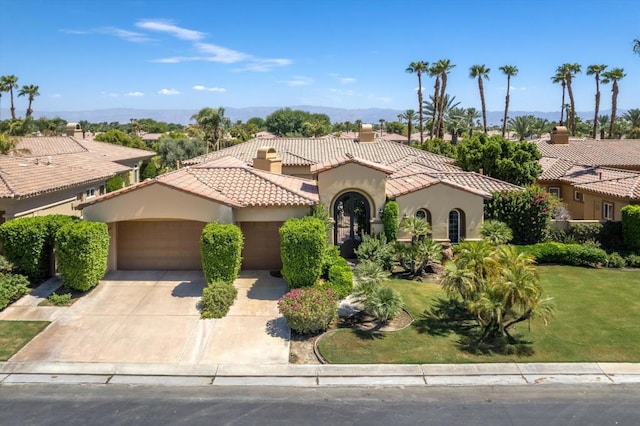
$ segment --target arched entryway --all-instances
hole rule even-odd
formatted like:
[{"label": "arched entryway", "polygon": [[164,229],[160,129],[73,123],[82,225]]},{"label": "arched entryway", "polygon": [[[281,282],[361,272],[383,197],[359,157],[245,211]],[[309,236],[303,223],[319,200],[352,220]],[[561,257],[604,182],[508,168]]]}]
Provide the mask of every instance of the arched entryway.
[{"label": "arched entryway", "polygon": [[335,200],[333,208],[333,217],[335,222],[334,229],[334,243],[340,246],[340,252],[343,257],[350,258],[356,257],[354,251],[358,246],[362,240],[362,235],[370,232],[370,225],[371,209],[370,204],[366,197],[360,193],[351,191],[342,194]]}]

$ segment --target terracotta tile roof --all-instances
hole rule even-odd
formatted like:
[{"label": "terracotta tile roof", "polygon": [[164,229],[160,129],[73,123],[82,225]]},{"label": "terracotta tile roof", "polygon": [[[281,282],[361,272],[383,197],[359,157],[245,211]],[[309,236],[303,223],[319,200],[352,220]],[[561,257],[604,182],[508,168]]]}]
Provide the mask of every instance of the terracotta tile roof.
[{"label": "terracotta tile roof", "polygon": [[105,175],[101,170],[81,167],[75,167],[64,164],[54,163],[48,164],[42,160],[37,162],[32,158],[20,158],[0,155],[0,198],[26,198],[86,184],[104,182],[111,174]]},{"label": "terracotta tile roof", "polygon": [[303,206],[309,206],[317,204],[319,200],[317,187],[315,181],[277,174],[255,169],[234,157],[219,157],[221,158],[191,167],[186,167],[177,171],[158,176],[155,180],[147,181],[129,188],[102,196],[80,205],[79,209],[152,184],[159,184],[234,207]]},{"label": "terracotta tile roof", "polygon": [[521,190],[521,187],[486,176],[475,173],[458,171],[459,172],[449,172],[424,171],[411,174],[400,172],[393,175],[387,180],[386,187],[386,195],[391,198],[400,196],[409,193],[440,183],[478,194],[486,198],[490,198],[492,193],[504,190]]},{"label": "terracotta tile roof", "polygon": [[334,159],[315,164],[311,168],[311,172],[314,174],[319,173],[346,164],[352,163],[362,165],[391,175],[394,171],[393,168],[352,156],[351,154],[347,153],[347,154]]},{"label": "terracotta tile roof", "polygon": [[106,143],[80,139],[66,136],[60,136],[56,137],[24,137],[20,139],[15,148],[27,150],[29,152],[19,155],[25,157],[39,157],[56,156],[82,153],[89,154],[92,160],[120,161],[142,159],[150,158],[154,156],[155,152],[132,148]]},{"label": "terracotta tile roof", "polygon": [[538,180],[544,181],[553,180],[557,180],[564,175],[570,169],[574,166],[574,163],[566,160],[556,158],[546,157],[542,157],[539,161],[542,167],[543,171]]},{"label": "terracotta tile roof", "polygon": [[604,166],[625,168],[631,166],[640,166],[640,140],[636,139],[606,139],[602,140],[586,139],[570,139],[568,144],[554,144],[547,140],[542,140],[534,141],[543,157],[552,157],[567,160],[577,164],[586,164],[596,166]]}]

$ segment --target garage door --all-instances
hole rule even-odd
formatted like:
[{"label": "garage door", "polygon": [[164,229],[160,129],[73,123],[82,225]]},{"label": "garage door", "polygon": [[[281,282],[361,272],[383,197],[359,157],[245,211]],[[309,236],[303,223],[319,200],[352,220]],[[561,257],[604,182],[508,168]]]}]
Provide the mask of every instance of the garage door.
[{"label": "garage door", "polygon": [[239,224],[244,236],[244,241],[242,269],[271,270],[280,270],[282,266],[280,255],[280,244],[279,229],[284,222],[243,222]]},{"label": "garage door", "polygon": [[172,270],[201,269],[200,238],[205,223],[194,221],[127,221],[117,223],[117,268],[123,270]]}]

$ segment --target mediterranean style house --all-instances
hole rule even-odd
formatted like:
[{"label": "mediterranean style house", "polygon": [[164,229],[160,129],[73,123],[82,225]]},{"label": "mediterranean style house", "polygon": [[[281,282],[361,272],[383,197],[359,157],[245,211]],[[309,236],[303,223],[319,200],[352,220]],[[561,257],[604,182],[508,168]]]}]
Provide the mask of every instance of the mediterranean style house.
[{"label": "mediterranean style house", "polygon": [[573,219],[584,220],[604,220],[619,221],[621,217],[621,210],[626,204],[640,204],[640,140],[612,139],[595,140],[591,139],[570,139],[565,128],[557,126],[550,140],[539,140],[535,142],[543,157],[539,160],[544,170],[537,183],[565,203]]},{"label": "mediterranean style house", "polygon": [[453,164],[453,160],[398,143],[376,138],[370,125],[364,125],[358,138],[285,138],[255,139],[187,161],[181,169],[115,192],[86,201],[79,206],[85,219],[108,223],[111,240],[108,269],[199,269],[201,265],[199,237],[207,222],[234,223],[240,227],[245,239],[242,268],[247,269],[277,269],[281,268],[279,228],[286,219],[308,215],[311,207],[320,203],[326,207],[334,222],[332,241],[340,246],[343,256],[350,256],[364,233],[383,231],[382,217],[386,201],[396,200],[400,209],[400,217],[419,216],[431,223],[433,238],[443,242],[478,239],[484,202],[495,191],[521,188],[480,174],[465,172]]},{"label": "mediterranean style house", "polygon": [[156,153],[99,142],[83,140],[80,126],[75,123],[69,123],[67,127],[67,135],[58,137],[23,137],[17,142],[15,151],[9,155],[0,155],[0,223],[18,217],[54,214],[79,215],[80,213],[75,207],[82,202],[105,193],[106,181],[117,174],[123,176],[124,180],[134,184],[139,181],[138,167],[141,162],[149,159]]}]

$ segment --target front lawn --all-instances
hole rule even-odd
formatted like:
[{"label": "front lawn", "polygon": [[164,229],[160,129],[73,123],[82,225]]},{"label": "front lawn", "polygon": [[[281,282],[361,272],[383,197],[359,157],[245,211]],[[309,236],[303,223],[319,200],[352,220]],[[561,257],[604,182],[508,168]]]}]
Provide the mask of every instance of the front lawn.
[{"label": "front lawn", "polygon": [[51,322],[45,321],[0,321],[0,361],[6,361],[16,353],[44,329]]},{"label": "front lawn", "polygon": [[513,332],[520,342],[515,345],[500,345],[476,344],[474,321],[464,321],[465,315],[447,303],[447,297],[438,284],[393,280],[388,283],[401,293],[407,309],[415,318],[414,323],[405,330],[383,334],[375,334],[347,329],[341,329],[321,339],[319,343],[320,353],[331,363],[467,363],[490,362],[574,362],[586,361],[640,362],[640,271],[632,270],[595,269],[564,266],[540,266],[538,269],[543,287],[548,295],[554,297],[555,313],[548,326],[539,320],[527,323],[518,324]]}]

